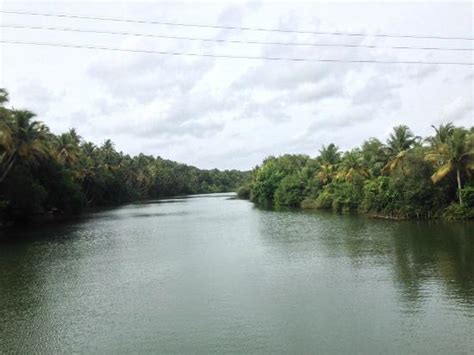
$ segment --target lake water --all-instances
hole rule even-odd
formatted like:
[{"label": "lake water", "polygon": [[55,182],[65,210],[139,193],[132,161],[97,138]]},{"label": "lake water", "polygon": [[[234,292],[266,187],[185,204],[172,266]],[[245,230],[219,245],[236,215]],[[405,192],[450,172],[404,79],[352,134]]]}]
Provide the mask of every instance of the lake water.
[{"label": "lake water", "polygon": [[143,353],[147,352],[200,353],[218,352],[257,353],[335,353],[339,354],[406,353],[474,353],[474,223],[396,222],[317,212],[259,210],[247,201],[232,199],[232,195],[218,194],[154,201],[130,205],[87,215],[80,219],[66,223],[5,232],[0,243],[0,352],[33,353]]}]

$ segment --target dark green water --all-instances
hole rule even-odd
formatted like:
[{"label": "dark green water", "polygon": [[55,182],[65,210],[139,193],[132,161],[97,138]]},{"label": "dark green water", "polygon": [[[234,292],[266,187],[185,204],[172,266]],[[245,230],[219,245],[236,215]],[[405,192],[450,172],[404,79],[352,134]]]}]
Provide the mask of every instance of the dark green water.
[{"label": "dark green water", "polygon": [[253,207],[249,202],[229,199],[229,195],[209,195],[183,199],[166,200],[128,206],[89,215],[76,222],[11,232],[0,241],[0,352],[32,353],[38,352],[46,354],[80,352],[95,353],[194,352],[311,353],[426,353],[474,353],[474,225],[385,221],[321,213],[263,211]]}]

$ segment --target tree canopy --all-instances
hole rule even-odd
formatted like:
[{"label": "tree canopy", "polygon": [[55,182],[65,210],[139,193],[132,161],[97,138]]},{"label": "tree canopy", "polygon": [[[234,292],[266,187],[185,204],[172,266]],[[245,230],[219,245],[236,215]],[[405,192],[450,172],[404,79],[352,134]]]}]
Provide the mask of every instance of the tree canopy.
[{"label": "tree canopy", "polygon": [[39,214],[54,213],[67,214],[77,212],[87,207],[111,205],[137,200],[188,194],[234,191],[246,182],[251,173],[234,170],[205,170],[150,155],[141,154],[133,156],[117,151],[112,141],[106,140],[99,146],[85,140],[73,129],[58,135],[53,134],[31,111],[7,109],[4,105],[8,103],[8,92],[1,88],[0,93],[0,220],[24,220]]},{"label": "tree canopy", "polygon": [[370,138],[359,147],[342,153],[334,143],[321,148],[317,157],[312,158],[301,155],[286,155],[268,158],[253,171],[251,182],[241,190],[243,196],[247,196],[256,203],[279,206],[300,206],[306,208],[332,209],[338,211],[346,211],[353,210],[362,211],[374,216],[397,219],[406,218],[429,218],[444,217],[450,219],[461,219],[474,218],[474,137],[473,128],[467,129],[448,123],[435,128],[435,134],[423,140],[412,132],[409,127],[403,125],[394,127],[385,144],[375,138]]}]

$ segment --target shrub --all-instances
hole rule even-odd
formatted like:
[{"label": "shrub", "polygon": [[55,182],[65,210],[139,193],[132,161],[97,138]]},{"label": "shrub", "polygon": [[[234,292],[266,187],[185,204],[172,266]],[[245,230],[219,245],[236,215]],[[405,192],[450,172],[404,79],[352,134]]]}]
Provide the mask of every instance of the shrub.
[{"label": "shrub", "polygon": [[474,187],[468,186],[470,187],[465,187],[465,188],[461,190],[461,196],[463,200],[463,204],[468,207],[473,208],[474,206]]},{"label": "shrub", "polygon": [[358,208],[361,198],[357,186],[351,183],[344,182],[342,183],[333,183],[334,187],[334,197],[332,205],[332,209],[336,211],[345,211],[354,210]]},{"label": "shrub", "polygon": [[324,189],[317,198],[316,201],[316,207],[320,209],[332,209],[333,203],[333,196],[329,189]]},{"label": "shrub", "polygon": [[362,209],[367,212],[372,213],[389,213],[397,210],[397,202],[399,199],[399,195],[394,187],[393,180],[389,177],[385,176],[381,176],[373,180],[365,182],[364,191],[364,197],[362,201]]},{"label": "shrub", "polygon": [[306,198],[300,203],[300,207],[303,209],[316,209],[317,207],[316,202],[314,199]]},{"label": "shrub", "polygon": [[238,189],[237,194],[238,198],[245,199],[249,199],[250,197],[250,192],[251,190],[249,186],[243,186]]},{"label": "shrub", "polygon": [[444,210],[443,214],[443,218],[447,220],[463,220],[474,219],[474,208],[466,206],[467,205],[462,205],[455,203],[453,203]]},{"label": "shrub", "polygon": [[304,186],[300,180],[296,175],[287,175],[281,182],[275,192],[274,196],[275,204],[278,206],[298,206],[304,197]]}]

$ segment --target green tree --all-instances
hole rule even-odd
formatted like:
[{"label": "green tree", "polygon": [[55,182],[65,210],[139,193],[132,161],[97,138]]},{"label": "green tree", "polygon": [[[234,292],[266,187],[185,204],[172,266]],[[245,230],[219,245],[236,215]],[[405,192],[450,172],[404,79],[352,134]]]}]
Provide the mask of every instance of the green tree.
[{"label": "green tree", "polygon": [[443,144],[441,141],[437,144],[426,154],[425,159],[433,163],[436,167],[436,171],[431,178],[434,183],[437,183],[453,172],[456,174],[457,188],[459,203],[463,205],[462,194],[462,180],[461,175],[474,170],[474,135],[463,128],[454,128]]},{"label": "green tree", "polygon": [[408,126],[400,125],[393,128],[393,133],[391,133],[387,142],[386,148],[389,158],[388,162],[384,168],[384,171],[391,171],[395,170],[400,165],[403,172],[404,171],[403,162],[407,154],[408,150],[412,148],[416,144],[420,141],[420,137],[414,135]]},{"label": "green tree", "polygon": [[380,176],[382,170],[387,163],[388,159],[387,153],[383,144],[381,141],[375,138],[371,138],[362,144],[361,150],[361,154],[365,165],[370,173],[371,177],[375,177]]},{"label": "green tree", "polygon": [[447,144],[449,140],[452,136],[454,132],[455,128],[455,127],[452,123],[449,123],[445,124],[441,124],[437,127],[433,125],[431,127],[435,130],[436,134],[434,137],[431,137],[426,140],[431,143],[432,146],[436,146],[440,144]]},{"label": "green tree", "polygon": [[70,132],[62,134],[56,137],[55,137],[53,145],[54,149],[54,154],[55,158],[60,164],[64,164],[70,168],[74,167],[75,164],[79,158],[80,153],[79,140],[73,129]]},{"label": "green tree", "polygon": [[365,179],[369,177],[369,172],[365,164],[361,153],[359,149],[354,149],[349,151],[344,154],[338,171],[337,176],[343,180],[350,182],[352,182],[356,179]]},{"label": "green tree", "polygon": [[339,149],[335,144],[331,143],[327,146],[322,145],[322,147],[319,151],[320,154],[318,160],[323,164],[327,164],[336,165],[340,162],[341,156]]},{"label": "green tree", "polygon": [[35,114],[29,111],[23,110],[14,110],[9,124],[9,128],[11,132],[11,147],[7,153],[7,157],[4,163],[3,172],[0,176],[0,183],[3,182],[18,159],[33,160],[37,160],[46,156],[49,154],[49,148],[48,144],[49,138],[49,129],[41,122],[32,120],[35,116]]}]

